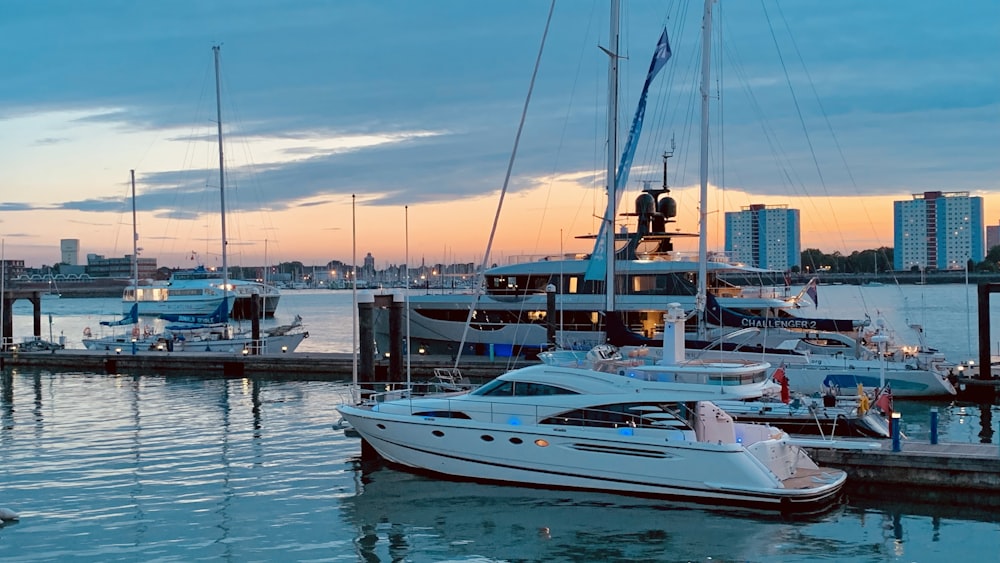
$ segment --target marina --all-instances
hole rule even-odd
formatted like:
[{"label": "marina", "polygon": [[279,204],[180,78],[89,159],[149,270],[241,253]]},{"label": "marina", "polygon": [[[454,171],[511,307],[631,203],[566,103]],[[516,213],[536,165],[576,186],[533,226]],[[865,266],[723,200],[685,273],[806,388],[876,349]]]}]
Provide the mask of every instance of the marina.
[{"label": "marina", "polygon": [[[25,8],[12,14],[11,37],[29,53],[11,64],[9,186],[0,241],[0,555],[11,562],[112,561],[616,562],[651,561],[980,561],[995,556],[1000,516],[1000,228],[996,224],[996,163],[988,150],[994,76],[981,53],[993,10],[980,0],[943,9],[928,2],[840,11],[802,4],[596,2],[567,9],[538,5],[251,6],[254,17],[236,17],[225,0],[219,6]],[[112,170],[130,170],[130,251],[118,189],[126,185]],[[530,60],[535,61],[518,122],[515,117]]]}]

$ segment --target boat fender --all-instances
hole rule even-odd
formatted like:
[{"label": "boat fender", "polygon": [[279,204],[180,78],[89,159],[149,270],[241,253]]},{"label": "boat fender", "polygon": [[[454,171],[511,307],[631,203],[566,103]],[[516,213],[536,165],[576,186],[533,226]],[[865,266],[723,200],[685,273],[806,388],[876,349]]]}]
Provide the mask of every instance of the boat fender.
[{"label": "boat fender", "polygon": [[309,338],[309,332],[305,331],[307,332],[304,332],[304,338]]}]

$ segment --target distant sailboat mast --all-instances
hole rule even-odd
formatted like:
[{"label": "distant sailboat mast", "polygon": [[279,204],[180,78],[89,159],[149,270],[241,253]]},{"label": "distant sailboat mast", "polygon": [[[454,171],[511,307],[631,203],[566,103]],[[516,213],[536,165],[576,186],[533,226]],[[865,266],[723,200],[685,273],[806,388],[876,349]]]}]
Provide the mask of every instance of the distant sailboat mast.
[{"label": "distant sailboat mast", "polygon": [[619,88],[618,69],[620,4],[618,0],[613,0],[610,18],[609,44],[606,52],[609,57],[609,78],[607,132],[608,138],[607,173],[608,198],[605,229],[606,285],[606,311],[611,312],[615,311],[615,266],[616,258],[615,247],[616,231],[615,227],[616,207],[616,172],[615,165],[617,157],[618,93]]},{"label": "distant sailboat mast", "polygon": [[227,237],[224,175],[224,164],[221,103],[221,87],[219,62],[220,46],[216,45],[212,47],[214,54],[217,112],[217,133],[219,160],[219,178],[220,194],[222,257],[223,281],[223,296],[222,321],[227,323],[229,311],[228,300],[229,282],[228,273],[227,250],[228,241]]},{"label": "distant sailboat mast", "polygon": [[[137,316],[139,285],[138,260],[138,241],[135,188],[135,174],[134,169],[130,169],[130,173],[132,208],[133,246],[132,262],[133,286],[133,305]],[[138,324],[138,317],[136,316],[133,320]]]},{"label": "distant sailboat mast", "polygon": [[700,170],[699,264],[698,273],[698,285],[696,303],[697,324],[700,338],[704,336],[707,287],[707,226],[709,123],[709,105],[712,5],[713,0],[705,0],[703,21],[701,73],[701,115]]}]

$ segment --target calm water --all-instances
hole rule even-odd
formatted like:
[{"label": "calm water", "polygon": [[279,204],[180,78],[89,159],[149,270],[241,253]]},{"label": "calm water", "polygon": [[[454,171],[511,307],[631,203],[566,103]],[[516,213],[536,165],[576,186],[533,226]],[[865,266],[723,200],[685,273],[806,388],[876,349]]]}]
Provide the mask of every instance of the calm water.
[{"label": "calm water", "polygon": [[[781,561],[913,561],[996,560],[1000,536],[1000,512],[873,499],[850,493],[846,503],[817,518],[786,520],[755,513],[713,510],[620,496],[549,491],[437,481],[360,462],[359,442],[336,431],[334,406],[346,397],[346,383],[285,379],[221,379],[192,376],[118,375],[7,371],[0,376],[0,505],[20,512],[23,520],[0,528],[0,559],[14,561],[190,561],[194,560],[411,561],[697,561],[720,560]],[[897,330],[905,328],[903,314],[922,316],[932,345],[964,359],[968,346],[964,287],[941,288],[911,313],[903,313],[921,293],[893,297],[896,287],[867,288]],[[287,292],[279,309],[278,323],[302,313],[312,335],[300,350],[351,351],[350,292]],[[908,436],[925,438],[929,406],[940,408],[942,441],[994,442],[1000,411],[997,406],[897,400]],[[54,336],[63,331],[70,347],[78,347],[82,329],[117,311],[117,300],[45,300],[42,311],[53,314]],[[820,303],[857,308],[852,287],[821,287]],[[30,310],[18,305],[14,336],[31,332]]]}]

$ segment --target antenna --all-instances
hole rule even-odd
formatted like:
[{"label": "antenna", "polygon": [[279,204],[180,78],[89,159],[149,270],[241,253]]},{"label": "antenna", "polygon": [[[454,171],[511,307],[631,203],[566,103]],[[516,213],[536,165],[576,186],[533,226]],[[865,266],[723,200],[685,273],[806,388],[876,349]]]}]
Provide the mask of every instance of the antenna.
[{"label": "antenna", "polygon": [[668,159],[673,156],[676,146],[674,137],[672,134],[670,145],[670,150],[663,153],[663,182],[662,187],[665,193],[669,193],[668,176]]}]

